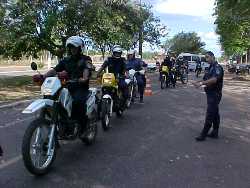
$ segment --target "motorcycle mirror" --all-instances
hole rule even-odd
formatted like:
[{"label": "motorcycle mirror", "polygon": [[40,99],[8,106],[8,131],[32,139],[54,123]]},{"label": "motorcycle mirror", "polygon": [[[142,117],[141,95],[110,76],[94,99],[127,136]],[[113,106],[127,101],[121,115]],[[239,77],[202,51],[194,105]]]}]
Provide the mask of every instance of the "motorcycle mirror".
[{"label": "motorcycle mirror", "polygon": [[34,62],[32,62],[31,65],[31,69],[35,71],[38,69],[36,68],[38,68],[36,63]]}]

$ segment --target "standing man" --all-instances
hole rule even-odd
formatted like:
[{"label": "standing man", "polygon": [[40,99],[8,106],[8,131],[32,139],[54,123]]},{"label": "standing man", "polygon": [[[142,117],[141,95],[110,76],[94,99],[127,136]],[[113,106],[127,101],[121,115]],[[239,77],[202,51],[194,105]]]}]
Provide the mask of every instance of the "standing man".
[{"label": "standing man", "polygon": [[[197,88],[201,86],[205,86],[205,90],[207,98],[207,109],[205,122],[204,127],[201,133],[196,139],[198,141],[203,141],[205,140],[207,136],[216,139],[218,138],[218,132],[220,123],[219,106],[220,100],[221,102],[222,94],[223,81],[224,73],[223,68],[215,61],[215,57],[213,53],[210,51],[208,51],[205,56],[206,60],[210,65],[208,69],[207,69],[203,78],[203,81],[193,83]],[[213,125],[213,131],[209,134],[208,135],[209,130]]]}]

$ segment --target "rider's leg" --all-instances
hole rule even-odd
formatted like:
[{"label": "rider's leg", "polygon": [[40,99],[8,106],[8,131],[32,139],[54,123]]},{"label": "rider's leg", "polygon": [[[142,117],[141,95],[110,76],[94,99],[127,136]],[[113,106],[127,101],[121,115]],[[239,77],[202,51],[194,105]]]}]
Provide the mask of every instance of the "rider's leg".
[{"label": "rider's leg", "polygon": [[145,83],[143,77],[143,75],[137,75],[136,78],[137,80],[138,90],[140,97],[140,102],[143,102],[143,97],[144,93]]},{"label": "rider's leg", "polygon": [[125,81],[125,79],[119,79],[119,81],[118,85],[119,89],[122,93],[123,98],[122,105],[125,109],[126,104],[126,100],[127,100],[129,96],[129,92],[128,87]]},{"label": "rider's leg", "polygon": [[72,93],[73,100],[73,104],[72,109],[73,109],[72,113],[72,117],[78,121],[81,124],[83,132],[86,128],[87,117],[86,114],[86,103],[88,95],[88,90],[80,89],[78,89]]}]

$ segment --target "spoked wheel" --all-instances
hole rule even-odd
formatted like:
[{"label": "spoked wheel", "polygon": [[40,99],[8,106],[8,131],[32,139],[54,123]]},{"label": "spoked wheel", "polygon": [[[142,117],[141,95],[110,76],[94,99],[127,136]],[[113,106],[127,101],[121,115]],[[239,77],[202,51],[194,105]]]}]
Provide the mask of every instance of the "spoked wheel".
[{"label": "spoked wheel", "polygon": [[[43,175],[47,173],[50,169],[54,160],[55,160],[56,156],[56,139],[54,135],[51,135],[50,135],[52,128],[50,121],[41,118],[33,121],[31,123],[28,127],[26,131],[23,139],[22,148],[22,155],[25,167],[27,168],[29,172],[35,175]],[[50,138],[52,136],[51,140]]]},{"label": "spoked wheel", "polygon": [[122,109],[118,109],[116,112],[117,117],[122,117],[123,113],[123,110]]},{"label": "spoked wheel", "polygon": [[166,76],[164,75],[162,75],[161,82],[161,89],[163,89],[167,87],[167,83]]},{"label": "spoked wheel", "polygon": [[101,121],[103,130],[106,131],[110,129],[111,128],[110,119],[110,110],[111,106],[110,101],[109,99],[103,99],[101,108]]},{"label": "spoked wheel", "polygon": [[186,84],[188,81],[188,74],[184,71],[181,75],[181,80],[182,84]]},{"label": "spoked wheel", "polygon": [[134,87],[132,84],[130,87],[129,98],[127,99],[126,106],[128,108],[130,108],[133,101],[134,93]]},{"label": "spoked wheel", "polygon": [[171,80],[173,88],[175,88],[176,84],[176,78],[173,74],[172,78],[172,82]]},{"label": "spoked wheel", "polygon": [[80,139],[87,145],[91,145],[95,142],[98,130],[97,127],[97,114],[96,112],[96,117],[92,119],[87,121],[87,126],[86,124],[87,128],[86,135],[82,138]]}]

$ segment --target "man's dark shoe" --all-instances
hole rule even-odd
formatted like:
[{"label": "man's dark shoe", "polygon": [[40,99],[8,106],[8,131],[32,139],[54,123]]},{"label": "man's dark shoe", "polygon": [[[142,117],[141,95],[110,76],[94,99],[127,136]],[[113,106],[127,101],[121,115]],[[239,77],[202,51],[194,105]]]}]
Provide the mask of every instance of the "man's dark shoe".
[{"label": "man's dark shoe", "polygon": [[143,98],[140,98],[140,103],[143,104],[144,103]]},{"label": "man's dark shoe", "polygon": [[207,135],[207,136],[214,139],[218,139],[219,138],[217,133],[213,133],[213,132]]},{"label": "man's dark shoe", "polygon": [[206,139],[206,137],[202,135],[199,136],[195,138],[197,142],[198,141],[205,141]]}]

